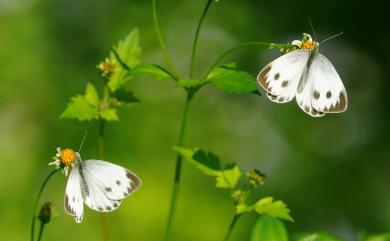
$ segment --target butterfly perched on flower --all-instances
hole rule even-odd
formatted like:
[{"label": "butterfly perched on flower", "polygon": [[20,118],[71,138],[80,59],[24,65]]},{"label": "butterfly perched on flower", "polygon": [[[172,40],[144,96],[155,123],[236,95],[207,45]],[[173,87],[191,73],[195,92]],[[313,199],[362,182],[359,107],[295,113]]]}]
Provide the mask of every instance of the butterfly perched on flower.
[{"label": "butterfly perched on flower", "polygon": [[64,203],[65,212],[70,215],[74,216],[76,222],[79,223],[82,221],[84,214],[84,203],[91,209],[101,212],[109,212],[118,208],[124,198],[130,195],[140,187],[141,181],[134,173],[123,167],[112,163],[100,160],[88,160],[82,161],[79,153],[69,149],[62,150],[57,148],[56,160],[48,165],[55,165],[58,167],[63,168],[66,176],[69,174],[66,189]]},{"label": "butterfly perched on flower", "polygon": [[318,52],[319,47],[319,43],[312,40],[310,35],[304,33],[302,40],[294,40],[291,45],[292,49],[285,49],[287,53],[278,58],[267,65],[261,70],[257,77],[257,82],[267,93],[268,98],[272,101],[278,103],[285,103],[290,101],[295,97],[300,108],[306,113],[314,117],[319,117],[323,116],[327,113],[338,113],[347,110],[348,100],[346,90],[340,77],[331,62],[323,55]]}]

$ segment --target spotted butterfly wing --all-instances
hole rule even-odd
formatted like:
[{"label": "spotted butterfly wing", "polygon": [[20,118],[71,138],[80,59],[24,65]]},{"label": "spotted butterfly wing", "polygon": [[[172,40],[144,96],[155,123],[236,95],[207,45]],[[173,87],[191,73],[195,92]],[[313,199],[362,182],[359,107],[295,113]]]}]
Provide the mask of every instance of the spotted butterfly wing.
[{"label": "spotted butterfly wing", "polygon": [[82,172],[86,182],[85,188],[83,188],[85,196],[85,202],[88,207],[97,211],[104,212],[109,212],[118,208],[124,198],[136,191],[141,184],[141,180],[132,172],[120,166],[105,161],[97,160],[87,160],[82,163],[83,172]]},{"label": "spotted butterfly wing", "polygon": [[283,103],[291,101],[295,97],[298,86],[303,72],[310,55],[309,51],[307,51],[300,49],[288,53],[278,58],[267,65],[262,69],[257,77],[257,82],[267,93],[268,98],[272,101],[278,103]]},{"label": "spotted butterfly wing", "polygon": [[64,203],[64,208],[66,213],[75,217],[75,221],[79,224],[82,220],[84,215],[83,214],[83,198],[81,186],[82,179],[81,178],[79,166],[80,166],[80,163],[76,163],[69,176],[66,188]]},{"label": "spotted butterfly wing", "polygon": [[314,109],[320,112],[327,113],[337,113],[345,111],[347,108],[348,103],[347,94],[344,86],[342,81],[337,72],[332,64],[325,56],[321,54],[317,54],[313,62],[309,71],[309,80],[312,86],[311,104]]}]

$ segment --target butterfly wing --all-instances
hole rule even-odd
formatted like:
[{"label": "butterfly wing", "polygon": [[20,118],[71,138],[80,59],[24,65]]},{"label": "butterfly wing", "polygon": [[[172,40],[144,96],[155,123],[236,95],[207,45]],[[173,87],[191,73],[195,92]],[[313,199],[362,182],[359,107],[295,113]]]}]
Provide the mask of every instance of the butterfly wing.
[{"label": "butterfly wing", "polygon": [[341,79],[338,74],[331,62],[322,54],[318,54],[315,58],[312,65],[310,69],[309,79],[312,83],[312,89],[311,106],[318,111],[328,113],[337,113],[345,111],[347,108],[347,94],[344,86]]},{"label": "butterfly wing", "polygon": [[134,174],[128,170],[120,166],[107,162],[99,160],[88,160],[83,162],[83,171],[85,180],[88,187],[88,194],[86,191],[85,199],[85,203],[92,209],[103,212],[107,212],[115,210],[120,204],[122,199],[123,199],[135,191],[141,184],[141,180]]},{"label": "butterfly wing", "polygon": [[72,169],[69,176],[67,183],[64,202],[64,208],[66,213],[75,217],[75,221],[78,223],[82,222],[83,216],[83,199],[81,187],[81,179],[79,167],[80,165],[81,164],[77,163],[76,164]]},{"label": "butterfly wing", "polygon": [[278,58],[267,65],[262,69],[257,77],[257,82],[267,93],[268,98],[272,101],[278,103],[284,103],[289,101],[294,98],[296,94],[297,88],[306,64],[309,58],[310,52],[306,50],[300,49],[288,53]]}]

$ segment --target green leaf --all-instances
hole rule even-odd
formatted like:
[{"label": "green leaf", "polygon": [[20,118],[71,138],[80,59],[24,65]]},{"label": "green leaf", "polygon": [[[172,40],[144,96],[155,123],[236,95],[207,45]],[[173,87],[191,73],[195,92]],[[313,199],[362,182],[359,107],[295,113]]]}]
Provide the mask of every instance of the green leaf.
[{"label": "green leaf", "polygon": [[250,207],[245,203],[244,202],[242,203],[237,204],[235,208],[236,214],[240,214],[251,211],[252,210],[251,207]]},{"label": "green leaf", "polygon": [[127,77],[132,78],[141,77],[146,78],[150,78],[158,80],[164,80],[169,79],[172,77],[160,67],[156,65],[150,64],[139,64],[130,70]]},{"label": "green leaf", "polygon": [[220,172],[221,168],[219,159],[217,156],[210,152],[206,152],[202,150],[196,148],[195,150],[179,147],[174,147],[174,150],[178,152],[185,159],[191,163],[206,175],[214,176],[218,176],[218,172]]},{"label": "green leaf", "polygon": [[183,158],[191,163],[206,175],[213,176],[216,178],[216,186],[219,188],[228,188],[233,189],[238,182],[241,176],[241,172],[236,164],[232,164],[222,168],[220,162],[219,157],[211,152],[207,152],[200,149],[193,149],[195,150],[179,147],[173,147]]},{"label": "green leaf", "polygon": [[94,86],[90,83],[88,83],[86,88],[86,92],[85,97],[86,101],[93,106],[96,107],[99,105],[100,101],[96,90]]},{"label": "green leaf", "polygon": [[271,216],[283,219],[290,221],[294,221],[290,215],[290,211],[287,207],[285,203],[279,200],[277,201],[273,201],[273,197],[267,197],[261,199],[255,203],[253,207],[257,213],[262,214],[267,214]]},{"label": "green leaf", "polygon": [[294,236],[294,240],[301,241],[344,241],[344,240],[332,234],[325,231],[317,231],[319,232],[309,233],[305,233],[295,234]]},{"label": "green leaf", "polygon": [[256,80],[252,76],[247,73],[243,71],[238,71],[234,69],[234,65],[224,65],[226,66],[215,68],[208,76],[206,81],[209,81],[219,89],[226,92],[233,93],[250,93],[257,92]]},{"label": "green leaf", "polygon": [[101,109],[99,113],[101,118],[107,121],[116,121],[120,119],[118,118],[116,109],[110,108],[104,108],[106,109]]},{"label": "green leaf", "polygon": [[86,99],[84,96],[78,95],[76,96],[71,98],[71,100],[68,104],[66,110],[61,114],[60,118],[63,118],[76,119],[80,121],[85,121],[85,120],[89,121],[93,119],[98,119],[97,108],[92,106]]},{"label": "green leaf", "polygon": [[122,104],[128,105],[136,103],[138,103],[141,101],[136,97],[134,96],[133,92],[130,91],[125,89],[120,89],[113,93],[112,96],[114,105],[115,104],[119,106],[124,105]]},{"label": "green leaf", "polygon": [[237,184],[241,176],[241,172],[238,166],[236,165],[234,165],[234,166],[228,169],[225,169],[219,172],[218,173],[216,179],[216,186],[220,188],[228,188],[233,189]]},{"label": "green leaf", "polygon": [[185,88],[194,88],[199,87],[205,84],[206,82],[207,84],[207,81],[203,81],[195,79],[189,79],[185,80],[178,80],[176,84],[177,84],[177,86]]},{"label": "green leaf", "polygon": [[[139,44],[139,32],[137,28],[136,28],[130,32],[125,39],[119,41],[117,45],[113,47],[118,55],[120,61],[112,50],[110,54],[110,59],[114,60],[116,64],[116,69],[114,73],[109,77],[108,85],[112,92],[114,92],[118,89],[125,83],[129,80],[129,76],[126,75],[128,71],[127,67],[131,69],[140,63],[139,57],[141,53],[141,48]],[[126,67],[122,66],[126,64]]]},{"label": "green leaf", "polygon": [[251,236],[250,241],[288,241],[288,235],[285,227],[283,223],[283,222],[276,218],[266,215],[262,215],[258,220],[253,228]]}]

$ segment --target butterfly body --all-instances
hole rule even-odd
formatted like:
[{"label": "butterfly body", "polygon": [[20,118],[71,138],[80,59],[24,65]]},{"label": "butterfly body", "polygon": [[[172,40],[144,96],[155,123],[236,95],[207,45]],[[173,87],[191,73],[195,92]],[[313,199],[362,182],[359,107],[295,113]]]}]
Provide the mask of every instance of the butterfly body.
[{"label": "butterfly body", "polygon": [[272,101],[278,103],[285,103],[290,101],[295,97],[300,108],[306,113],[314,117],[320,117],[328,113],[334,113],[346,111],[347,106],[347,95],[343,84],[338,74],[332,64],[326,57],[319,53],[319,43],[312,41],[311,38],[305,42],[299,42],[299,48],[285,54],[268,64],[262,69],[257,77],[257,82],[267,93],[268,98]]},{"label": "butterfly body", "polygon": [[100,160],[90,160],[82,161],[80,157],[79,153],[75,152],[75,157],[76,159],[72,165],[66,188],[64,203],[65,212],[75,217],[76,222],[79,223],[82,221],[84,213],[84,203],[91,209],[101,212],[110,212],[118,208],[124,198],[136,191],[141,184],[141,180],[133,173],[127,169],[112,163]]}]

